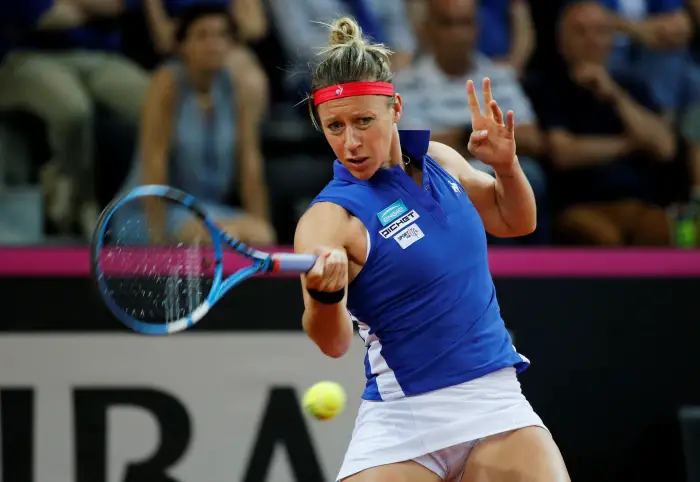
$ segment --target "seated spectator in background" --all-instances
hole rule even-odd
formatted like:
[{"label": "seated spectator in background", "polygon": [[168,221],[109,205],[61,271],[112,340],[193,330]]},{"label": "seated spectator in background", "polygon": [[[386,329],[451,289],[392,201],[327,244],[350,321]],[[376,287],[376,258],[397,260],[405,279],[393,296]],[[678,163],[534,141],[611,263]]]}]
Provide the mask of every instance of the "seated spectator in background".
[{"label": "seated spectator in background", "polygon": [[[153,39],[157,49],[162,54],[169,54],[173,52],[176,42],[174,36],[178,16],[182,14],[187,8],[198,5],[218,5],[226,8],[235,25],[237,37],[241,42],[255,42],[266,35],[268,27],[266,13],[262,4],[262,0],[141,0],[141,6],[146,12],[149,25],[153,34]],[[131,3],[135,0],[127,0]]]},{"label": "seated spectator in background", "polygon": [[509,66],[514,69],[518,77],[522,76],[535,47],[535,30],[530,10],[529,0],[480,0],[479,11],[479,24],[489,27],[479,29],[478,46],[479,51],[490,58],[496,63]]},{"label": "seated spectator in background", "polygon": [[692,37],[692,22],[683,4],[683,0],[600,0],[613,13],[614,25],[617,32],[614,42],[614,47],[608,60],[608,67],[612,73],[633,76],[646,81],[664,110],[679,116],[684,114],[684,107],[700,99],[700,74],[692,61],[688,46]]},{"label": "seated spectator in background", "polygon": [[[190,193],[202,201],[208,212],[231,234],[246,242],[261,244],[270,244],[276,239],[269,222],[267,190],[263,172],[259,126],[264,109],[265,89],[245,68],[232,75],[223,65],[234,34],[234,27],[225,7],[201,5],[189,8],[183,13],[175,34],[179,56],[156,70],[148,92],[142,122],[140,146],[134,167],[126,182],[125,190],[141,184],[167,184]],[[181,212],[173,211],[166,214],[168,231],[187,241],[201,239],[200,224],[187,223]],[[142,214],[138,212],[125,212],[122,218],[115,220],[118,225],[131,224],[134,237]],[[240,197],[241,207],[228,205],[227,199]]]},{"label": "seated spectator in background", "polygon": [[[466,80],[477,79],[475,84],[478,92],[481,88],[480,78],[488,77],[491,83],[493,95],[504,111],[513,110],[515,114],[517,147],[520,163],[534,190],[538,203],[538,210],[543,216],[545,211],[546,186],[545,175],[537,160],[532,157],[543,154],[543,137],[529,101],[511,68],[497,64],[476,50],[478,14],[476,0],[431,0],[425,28],[431,45],[431,52],[418,59],[412,67],[397,74],[394,80],[397,91],[405,100],[405,108],[400,127],[407,129],[430,129],[432,140],[444,143],[459,151],[474,167],[494,174],[489,167],[473,158],[466,148],[471,128],[466,92]],[[547,243],[546,219],[540,219],[535,236],[537,242]]]},{"label": "seated spectator in background", "polygon": [[86,21],[86,14],[81,6],[72,0],[37,0],[29,5],[25,4],[22,8],[17,8],[16,2],[9,0],[0,0],[0,29],[5,33],[27,31],[32,32],[38,30],[40,31],[71,28],[81,25]]},{"label": "seated spectator in background", "polygon": [[203,5],[219,6],[227,10],[236,29],[236,39],[226,57],[225,64],[231,75],[235,75],[236,70],[246,69],[255,72],[258,82],[264,84],[267,93],[268,79],[259,61],[247,43],[255,43],[267,35],[268,29],[267,14],[263,5],[263,0],[126,0],[125,27],[126,42],[124,50],[127,55],[149,70],[153,69],[170,56],[177,53],[177,43],[175,37],[178,17],[188,8]]},{"label": "seated spectator in background", "polygon": [[311,73],[307,66],[309,61],[320,53],[318,46],[327,44],[328,31],[322,23],[329,23],[338,16],[350,16],[356,19],[365,33],[375,41],[385,43],[394,53],[392,57],[392,67],[396,72],[410,65],[416,50],[416,40],[409,21],[403,0],[269,0],[270,12],[286,55],[291,65],[285,67],[288,72],[286,81],[288,89],[293,98],[300,97],[308,91],[311,81]]},{"label": "seated spectator in background", "polygon": [[556,230],[568,241],[580,244],[609,245],[664,245],[669,243],[669,229],[665,211],[655,203],[663,186],[659,185],[660,171],[674,160],[676,153],[676,140],[668,122],[662,116],[661,107],[642,80],[609,73],[606,67],[613,44],[614,28],[613,19],[598,2],[589,1],[575,3],[563,11],[559,27],[559,48],[568,70],[547,79],[536,105],[542,108],[540,117],[547,131],[553,168],[550,184],[554,190],[555,201],[564,205],[555,222]]},{"label": "seated spectator in background", "polygon": [[148,76],[143,70],[118,53],[120,37],[116,16],[119,12],[118,2],[95,0],[55,1],[40,0],[31,2],[13,2],[9,9],[16,18],[24,19],[28,29],[14,32],[13,46],[0,67],[0,110],[26,110],[45,120],[54,159],[44,169],[49,217],[61,232],[71,232],[78,217],[85,236],[91,234],[98,212],[93,189],[93,120],[96,102],[136,124],[139,118],[143,100],[148,84]]},{"label": "seated spectator in background", "polygon": [[[696,204],[700,205],[700,99],[695,99],[688,107],[686,112],[681,121],[681,131],[683,135],[691,144],[691,168],[692,177],[691,181],[692,187],[691,198]],[[691,47],[691,56],[697,66],[700,61],[700,0],[687,0],[687,8],[692,20],[695,33]],[[694,78],[692,79],[696,84],[700,84],[700,80]]]},{"label": "seated spectator in background", "polygon": [[425,19],[429,5],[429,0],[404,0],[407,16],[416,40],[416,47],[414,50],[414,58],[417,59],[428,50],[429,43],[426,37],[425,24]]}]

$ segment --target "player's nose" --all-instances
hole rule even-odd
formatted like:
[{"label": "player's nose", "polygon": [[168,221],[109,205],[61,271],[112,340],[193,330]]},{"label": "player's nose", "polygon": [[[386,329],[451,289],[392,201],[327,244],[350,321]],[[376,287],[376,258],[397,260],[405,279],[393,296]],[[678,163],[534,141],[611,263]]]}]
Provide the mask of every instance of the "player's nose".
[{"label": "player's nose", "polygon": [[359,133],[355,129],[349,128],[345,130],[345,147],[348,152],[352,154],[360,147],[361,141]]}]

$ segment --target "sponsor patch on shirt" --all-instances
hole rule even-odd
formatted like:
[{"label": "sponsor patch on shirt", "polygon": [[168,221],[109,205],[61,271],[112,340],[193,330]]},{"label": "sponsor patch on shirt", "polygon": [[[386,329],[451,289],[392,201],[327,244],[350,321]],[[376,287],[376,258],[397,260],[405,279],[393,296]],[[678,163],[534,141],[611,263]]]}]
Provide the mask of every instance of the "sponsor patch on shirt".
[{"label": "sponsor patch on shirt", "polygon": [[386,226],[400,216],[408,211],[407,207],[405,205],[402,200],[398,200],[378,213],[377,214],[379,220],[382,226]]},{"label": "sponsor patch on shirt", "polygon": [[420,227],[416,224],[412,224],[398,233],[394,238],[403,250],[407,248],[417,241],[423,238],[424,234]]},{"label": "sponsor patch on shirt", "polygon": [[386,239],[392,236],[402,229],[411,224],[421,216],[414,210],[411,210],[384,227],[379,232],[382,237]]}]

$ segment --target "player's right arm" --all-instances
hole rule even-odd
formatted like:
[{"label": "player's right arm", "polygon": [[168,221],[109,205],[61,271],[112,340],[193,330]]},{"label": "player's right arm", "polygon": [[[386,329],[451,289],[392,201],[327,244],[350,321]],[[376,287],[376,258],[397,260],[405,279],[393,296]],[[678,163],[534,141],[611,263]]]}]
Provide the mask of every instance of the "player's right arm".
[{"label": "player's right arm", "polygon": [[[302,321],[304,331],[326,356],[339,358],[348,351],[353,335],[353,326],[347,307],[348,261],[347,248],[351,226],[351,217],[345,209],[333,203],[322,202],[313,205],[301,218],[296,229],[294,246],[297,253],[316,253],[319,257],[311,272],[301,276],[302,289],[305,308]],[[342,290],[342,299],[333,303],[326,303],[316,300],[308,290],[314,290],[322,296],[329,296]]]}]

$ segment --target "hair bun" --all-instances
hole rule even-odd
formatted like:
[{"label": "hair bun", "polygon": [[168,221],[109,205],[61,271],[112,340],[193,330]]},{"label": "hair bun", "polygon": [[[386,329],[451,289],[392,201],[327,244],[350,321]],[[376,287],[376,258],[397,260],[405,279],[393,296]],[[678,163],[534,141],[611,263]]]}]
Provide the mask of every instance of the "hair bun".
[{"label": "hair bun", "polygon": [[331,25],[329,47],[359,43],[364,44],[364,41],[361,28],[356,21],[349,17],[343,17],[338,19]]}]

